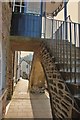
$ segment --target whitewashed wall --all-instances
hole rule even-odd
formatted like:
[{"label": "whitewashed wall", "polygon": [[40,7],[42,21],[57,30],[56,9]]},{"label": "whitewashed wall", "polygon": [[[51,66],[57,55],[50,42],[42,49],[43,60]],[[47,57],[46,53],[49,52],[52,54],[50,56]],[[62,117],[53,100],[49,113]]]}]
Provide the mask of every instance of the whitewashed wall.
[{"label": "whitewashed wall", "polygon": [[26,63],[28,62],[22,61],[21,66],[21,73],[22,75],[24,71],[27,75],[29,75],[31,66],[28,65],[30,64]]}]

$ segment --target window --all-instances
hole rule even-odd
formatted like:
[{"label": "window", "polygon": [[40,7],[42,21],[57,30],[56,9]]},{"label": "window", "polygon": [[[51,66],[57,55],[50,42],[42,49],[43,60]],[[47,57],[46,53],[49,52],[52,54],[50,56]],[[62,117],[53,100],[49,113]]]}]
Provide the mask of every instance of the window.
[{"label": "window", "polygon": [[[40,14],[41,12],[41,2],[24,2],[21,0],[21,2],[17,2],[17,0],[14,0],[13,5],[13,12],[20,13],[18,12],[23,13],[33,13]],[[25,1],[26,0],[24,0],[24,1]]]},{"label": "window", "polygon": [[23,13],[24,13],[26,8],[26,6],[25,2],[22,1],[22,0],[19,2],[16,1],[18,0],[14,0],[13,3],[13,12],[20,13],[18,12]]},{"label": "window", "polygon": [[26,68],[28,68],[28,64],[27,63]]},{"label": "window", "polygon": [[27,5],[27,12],[30,13],[35,13],[40,14],[40,4],[41,6],[40,2],[28,2]]}]

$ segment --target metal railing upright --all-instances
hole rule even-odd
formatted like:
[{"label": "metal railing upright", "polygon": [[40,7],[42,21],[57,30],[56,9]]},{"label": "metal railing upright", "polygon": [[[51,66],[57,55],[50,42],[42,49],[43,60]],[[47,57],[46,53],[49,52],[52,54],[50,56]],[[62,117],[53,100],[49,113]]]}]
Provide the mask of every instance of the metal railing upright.
[{"label": "metal railing upright", "polygon": [[52,47],[54,50],[54,54],[57,64],[58,64],[62,65],[62,69],[61,70],[65,72],[63,73],[68,72],[70,75],[69,79],[68,77],[70,83],[76,83],[80,82],[79,79],[79,75],[78,75],[80,71],[79,68],[80,60],[79,56],[80,57],[79,53],[80,47],[80,25],[79,23],[75,23],[71,21],[66,21],[56,20],[52,18],[47,17],[45,18],[46,20],[46,29],[44,35],[45,33],[45,38],[50,39],[52,39],[53,42],[54,43],[49,45],[54,47]]}]

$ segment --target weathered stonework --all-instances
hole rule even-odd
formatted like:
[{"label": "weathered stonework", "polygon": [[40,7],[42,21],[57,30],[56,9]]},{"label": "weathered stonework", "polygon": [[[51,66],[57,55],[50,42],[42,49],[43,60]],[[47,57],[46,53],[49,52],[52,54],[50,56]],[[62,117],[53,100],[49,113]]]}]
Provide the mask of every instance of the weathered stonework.
[{"label": "weathered stonework", "polygon": [[6,73],[6,84],[8,92],[8,98],[11,98],[12,92],[12,68],[11,70],[12,66],[12,52],[10,46],[10,39],[9,41],[10,31],[11,19],[11,15],[12,11],[10,6],[8,2],[4,2],[6,3],[2,3],[2,22],[3,20],[2,27],[2,32],[3,30],[2,35],[3,39],[3,43],[5,47],[6,48],[2,48],[5,49],[6,53],[6,62],[7,60],[6,65],[7,70]]},{"label": "weathered stonework", "polygon": [[7,66],[8,66],[7,69],[7,91],[8,91],[7,95],[7,99],[10,100],[13,93],[13,54],[11,50],[11,48],[9,52],[8,54],[9,54]]},{"label": "weathered stonework", "polygon": [[2,13],[0,13],[2,16],[0,19],[0,26],[2,29],[1,31],[0,29],[0,33],[2,37],[2,39],[0,36],[0,40],[2,41],[1,47],[2,45],[2,67],[3,65],[2,69],[3,67],[2,72],[2,96],[1,94],[0,99],[2,102],[2,116],[4,116],[6,108],[6,100],[8,92],[9,84],[11,84],[10,79],[10,77],[7,77],[10,76],[10,74],[8,74],[8,76],[7,75],[7,74],[9,70],[8,66],[10,66],[10,63],[7,62],[9,62],[8,59],[10,58],[11,59],[9,54],[10,54],[11,49],[10,48],[9,38],[10,30],[11,16],[11,8],[8,2],[0,2],[0,7],[2,7],[2,11],[0,11]]},{"label": "weathered stonework", "polygon": [[79,119],[80,113],[78,106],[77,106],[75,101],[68,88],[57,68],[54,61],[55,61],[54,57],[51,54],[49,50],[49,45],[44,43],[41,46],[41,50],[39,52],[37,56],[39,57],[45,72],[46,77],[48,85],[51,98],[51,102],[53,115],[55,115],[56,118],[62,118],[60,119],[69,118],[75,118]]},{"label": "weathered stonework", "polygon": [[[79,119],[80,113],[79,109],[75,101],[66,84],[57,68],[55,63],[55,59],[52,55],[49,50],[49,45],[48,43],[47,45],[45,40],[41,45],[41,46],[34,57],[35,57],[33,62],[32,77],[31,84],[30,84],[32,88],[32,85],[35,86],[35,83],[38,83],[38,78],[37,80],[34,75],[36,75],[34,74],[38,75],[39,70],[38,68],[37,70],[38,63],[36,67],[36,64],[35,64],[38,58],[39,63],[40,61],[41,63],[41,64],[43,68],[41,68],[45,71],[43,71],[45,74],[48,86],[48,88],[50,95],[51,100],[51,104],[53,115],[53,117],[62,119],[62,120],[66,118],[68,119],[68,118],[72,119],[75,118]],[[33,69],[37,69],[36,73],[35,70]],[[38,86],[40,84],[37,84],[37,85]],[[51,42],[50,40],[49,42]]]},{"label": "weathered stonework", "polygon": [[34,53],[34,57],[33,61],[32,68],[30,76],[30,87],[29,85],[31,92],[41,93],[44,93],[45,81],[46,80],[42,66],[39,60],[38,56],[35,56],[38,54]]}]

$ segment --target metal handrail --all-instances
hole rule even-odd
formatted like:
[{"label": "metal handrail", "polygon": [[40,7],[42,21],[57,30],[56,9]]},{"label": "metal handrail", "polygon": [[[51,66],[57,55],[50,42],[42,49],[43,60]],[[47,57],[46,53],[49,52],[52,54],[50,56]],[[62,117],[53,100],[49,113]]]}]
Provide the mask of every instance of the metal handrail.
[{"label": "metal handrail", "polygon": [[[64,81],[63,76],[60,74],[61,79],[64,81],[65,86],[70,95],[70,96],[73,99],[74,102],[73,102],[73,106],[76,105],[75,107],[76,107],[76,110],[79,110],[78,112],[80,112],[80,109],[79,106],[77,105],[76,100],[74,99],[74,96],[71,94],[71,91],[69,89],[68,86],[67,86],[66,81]],[[49,53],[51,57],[54,55],[52,54],[52,50],[50,50],[50,47],[47,45],[48,44],[47,41],[45,42],[45,41],[42,42],[45,44],[46,49]],[[48,79],[46,75],[45,69],[43,63],[41,63],[45,73],[46,79],[48,83]],[[58,70],[58,67],[57,67],[57,70]],[[48,47],[49,47],[49,48]],[[48,50],[49,49],[49,50]]]},{"label": "metal handrail", "polygon": [[72,18],[69,19],[72,21],[68,21],[56,19],[52,18],[54,17],[48,16],[50,17],[46,17],[46,19],[54,20],[55,21],[64,22],[76,24],[80,24],[80,23],[76,22],[74,22],[70,19]]},{"label": "metal handrail", "polygon": [[[55,43],[51,46],[53,46],[55,52],[54,55],[56,59],[56,62],[58,62],[58,64],[63,64],[62,69],[62,70],[65,74],[67,71],[68,75],[70,72],[70,83],[73,83],[73,80],[76,85],[77,81],[77,74],[80,72],[78,67],[76,67],[79,62],[79,57],[80,41],[80,24],[78,23],[77,23],[70,21],[66,21],[56,20],[52,18],[48,17],[50,18],[45,18],[46,22],[45,37],[46,38],[53,39],[51,40]],[[67,65],[65,68],[66,63]],[[48,31],[52,30],[51,31],[51,32]],[[48,44],[50,44],[49,42]]]}]

